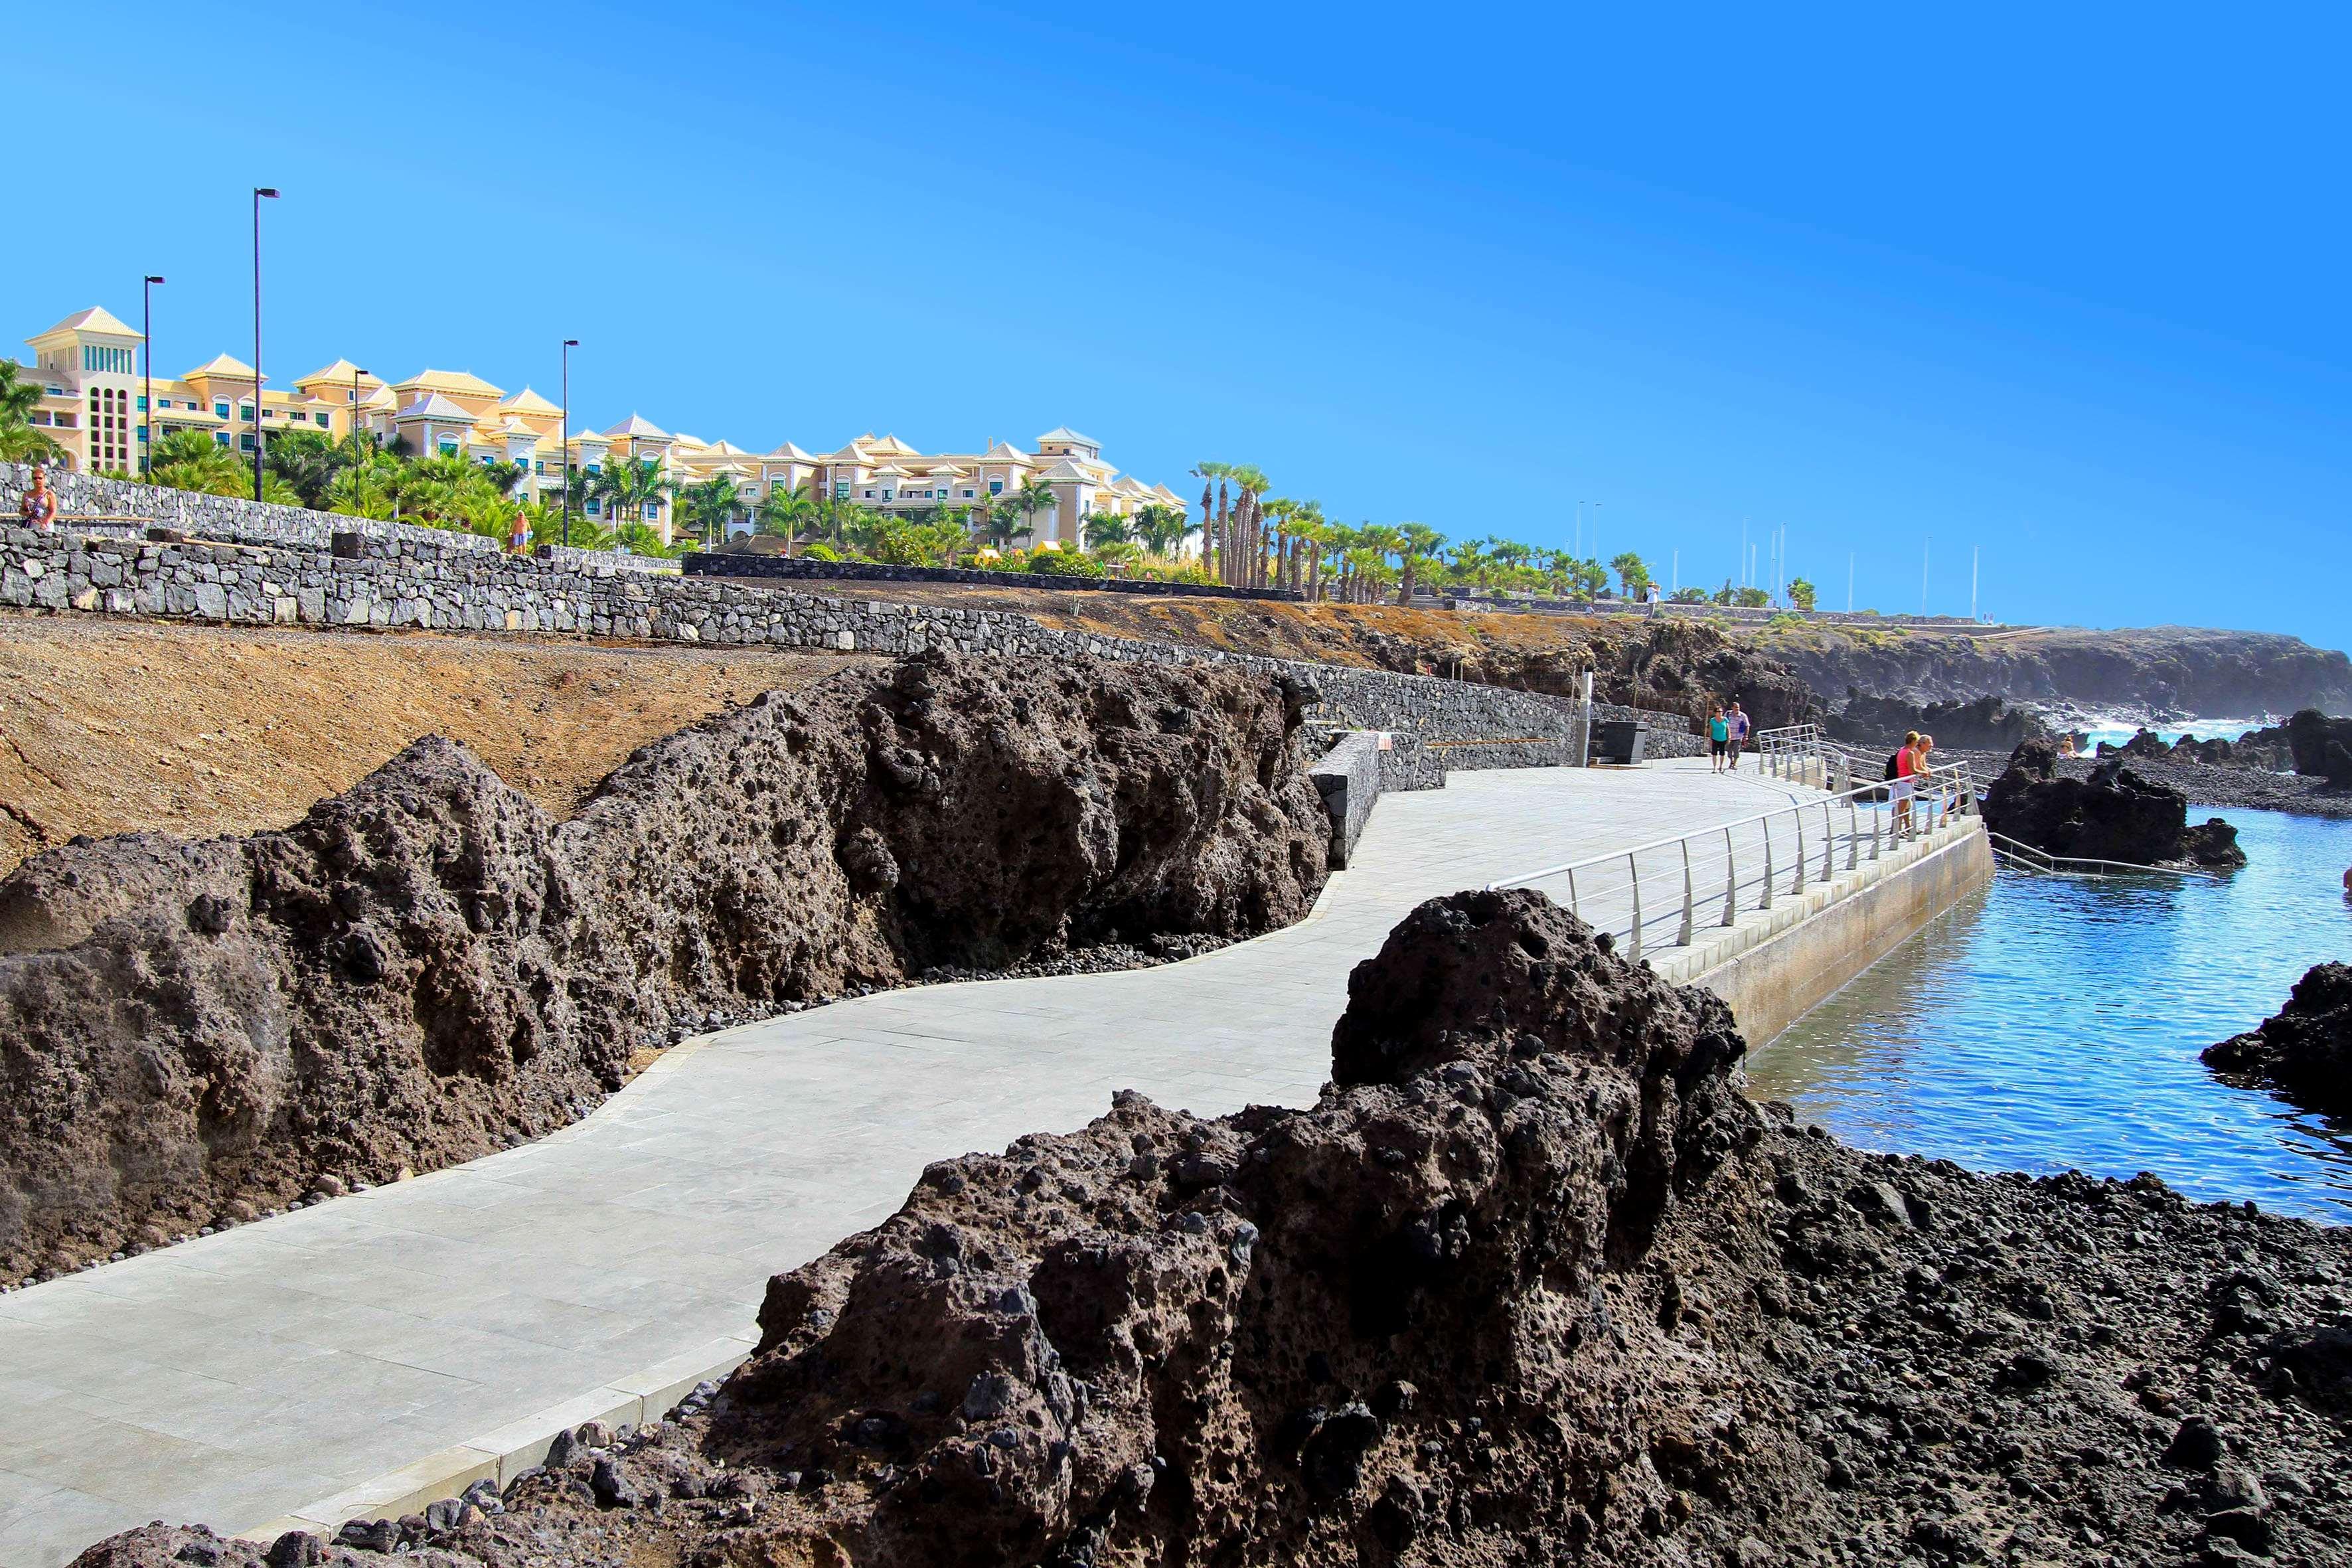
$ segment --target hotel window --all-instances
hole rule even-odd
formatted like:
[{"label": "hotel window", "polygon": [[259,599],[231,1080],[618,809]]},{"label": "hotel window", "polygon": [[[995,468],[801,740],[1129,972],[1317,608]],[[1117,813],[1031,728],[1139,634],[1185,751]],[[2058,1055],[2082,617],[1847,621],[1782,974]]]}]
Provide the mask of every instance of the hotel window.
[{"label": "hotel window", "polygon": [[225,400],[216,400],[214,405],[214,411],[216,417],[226,418],[230,412],[230,405]]},{"label": "hotel window", "polygon": [[135,399],[138,412],[148,412],[148,400],[143,395]]},{"label": "hotel window", "polygon": [[963,492],[963,499],[975,499],[975,492],[971,489],[966,489]]},{"label": "hotel window", "polygon": [[255,437],[249,432],[241,435],[238,439],[238,444],[241,450],[251,452],[255,448]]},{"label": "hotel window", "polygon": [[1000,480],[991,480],[988,485],[989,493],[992,496],[997,496],[1002,494],[1003,487],[1003,482]]},{"label": "hotel window", "polygon": [[585,499],[585,514],[591,517],[601,516],[600,502],[594,496]]},{"label": "hotel window", "polygon": [[648,521],[657,521],[659,516],[659,502],[647,502],[644,504],[643,512],[644,518]]},{"label": "hotel window", "polygon": [[226,447],[229,445],[229,437],[226,432],[215,432],[215,437],[216,445]]},{"label": "hotel window", "polygon": [[237,416],[240,421],[251,423],[254,417],[254,405],[239,404]]}]

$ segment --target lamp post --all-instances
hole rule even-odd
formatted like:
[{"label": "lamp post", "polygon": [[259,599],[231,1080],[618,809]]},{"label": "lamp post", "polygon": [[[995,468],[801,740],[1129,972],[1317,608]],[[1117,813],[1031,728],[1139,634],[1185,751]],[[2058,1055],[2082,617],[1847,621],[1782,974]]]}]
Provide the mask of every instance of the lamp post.
[{"label": "lamp post", "polygon": [[253,477],[253,500],[257,503],[263,500],[263,468],[262,332],[259,207],[262,199],[276,199],[279,194],[276,188],[255,187],[252,192],[254,331]]},{"label": "lamp post", "polygon": [[564,510],[562,535],[563,543],[568,547],[572,500],[572,469],[569,441],[568,361],[570,348],[579,345],[579,340],[563,340],[562,351],[562,376],[561,394],[562,402],[561,447]]},{"label": "lamp post", "polygon": [[152,475],[155,426],[152,392],[152,287],[166,281],[161,275],[145,275],[142,279],[142,418],[139,425],[142,476]]},{"label": "lamp post", "polygon": [[354,366],[352,381],[352,393],[350,401],[349,427],[354,464],[359,461],[361,455],[359,416],[361,378],[372,374],[372,371]]}]

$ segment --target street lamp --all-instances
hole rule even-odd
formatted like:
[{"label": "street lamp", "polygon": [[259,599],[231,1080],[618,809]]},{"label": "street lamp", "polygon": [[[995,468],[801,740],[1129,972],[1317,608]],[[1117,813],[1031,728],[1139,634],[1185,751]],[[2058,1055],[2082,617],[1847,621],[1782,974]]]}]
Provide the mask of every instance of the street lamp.
[{"label": "street lamp", "polygon": [[163,276],[145,275],[142,279],[142,347],[143,383],[140,426],[142,476],[152,474],[152,456],[155,428],[152,386],[152,287],[165,282]]},{"label": "street lamp", "polygon": [[348,418],[353,462],[357,464],[362,456],[359,418],[361,379],[373,373],[363,368],[354,367],[352,382],[352,391]]},{"label": "street lamp", "polygon": [[569,446],[568,359],[570,347],[579,346],[579,340],[563,340],[562,353],[562,379],[561,393],[562,405],[561,445],[564,510],[562,535],[563,543],[568,547],[572,500],[572,460]]},{"label": "street lamp", "polygon": [[276,188],[255,187],[252,194],[254,315],[254,329],[253,481],[254,500],[257,503],[263,500],[263,460],[262,339],[259,202],[264,199],[277,199],[279,194]]}]

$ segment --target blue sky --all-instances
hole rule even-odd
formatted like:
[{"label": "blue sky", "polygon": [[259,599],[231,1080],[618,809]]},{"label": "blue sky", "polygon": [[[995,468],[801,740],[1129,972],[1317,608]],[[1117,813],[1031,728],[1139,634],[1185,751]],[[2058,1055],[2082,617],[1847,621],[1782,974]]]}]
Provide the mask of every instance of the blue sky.
[{"label": "blue sky", "polygon": [[22,333],[91,302],[134,319],[140,274],[159,271],[158,367],[174,371],[250,342],[247,189],[283,188],[267,216],[268,369],[290,376],[340,354],[398,375],[430,363],[555,393],[557,342],[574,336],[573,407],[600,427],[632,412],[708,438],[828,449],[869,428],[937,450],[1075,425],[1125,469],[1181,489],[1197,459],[1254,462],[1332,515],[1570,543],[1580,501],[1599,501],[1600,542],[1710,586],[1735,571],[1740,531],[1787,527],[1793,569],[1857,605],[1917,609],[1927,541],[1930,608],[1966,612],[1970,550],[1982,548],[1982,606],[2012,620],[2252,626],[2352,644],[2346,566],[2352,325],[2346,300],[2344,13],[2314,8],[1989,8],[1913,18],[1854,10],[1184,7],[986,7],[904,1],[863,14],[774,6],[499,5],[453,17],[350,7],[47,7],[14,21],[13,101],[52,192],[0,254],[0,291]]}]

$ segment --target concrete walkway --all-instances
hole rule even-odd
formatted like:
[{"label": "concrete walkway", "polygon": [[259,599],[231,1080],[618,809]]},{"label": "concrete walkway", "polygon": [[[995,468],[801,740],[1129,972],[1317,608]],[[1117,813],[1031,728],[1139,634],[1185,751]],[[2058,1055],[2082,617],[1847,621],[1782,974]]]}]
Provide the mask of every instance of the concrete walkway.
[{"label": "concrete walkway", "polygon": [[1208,1115],[1258,1102],[1310,1104],[1327,1077],[1328,1037],[1351,969],[1423,898],[1784,804],[1790,792],[1748,777],[1717,778],[1698,761],[1620,770],[1456,773],[1444,791],[1384,796],[1347,872],[1300,925],[1181,964],[1112,974],[913,988],[850,1001],[688,1041],[581,1123],[525,1148],[0,1297],[0,1401],[10,1432],[0,1450],[0,1564],[60,1564],[101,1535],[158,1517],[250,1530],[460,1444],[503,1453],[562,1408],[580,1420],[744,1353],[765,1281],[892,1213],[927,1162],[1086,1122],[1122,1087]]}]

